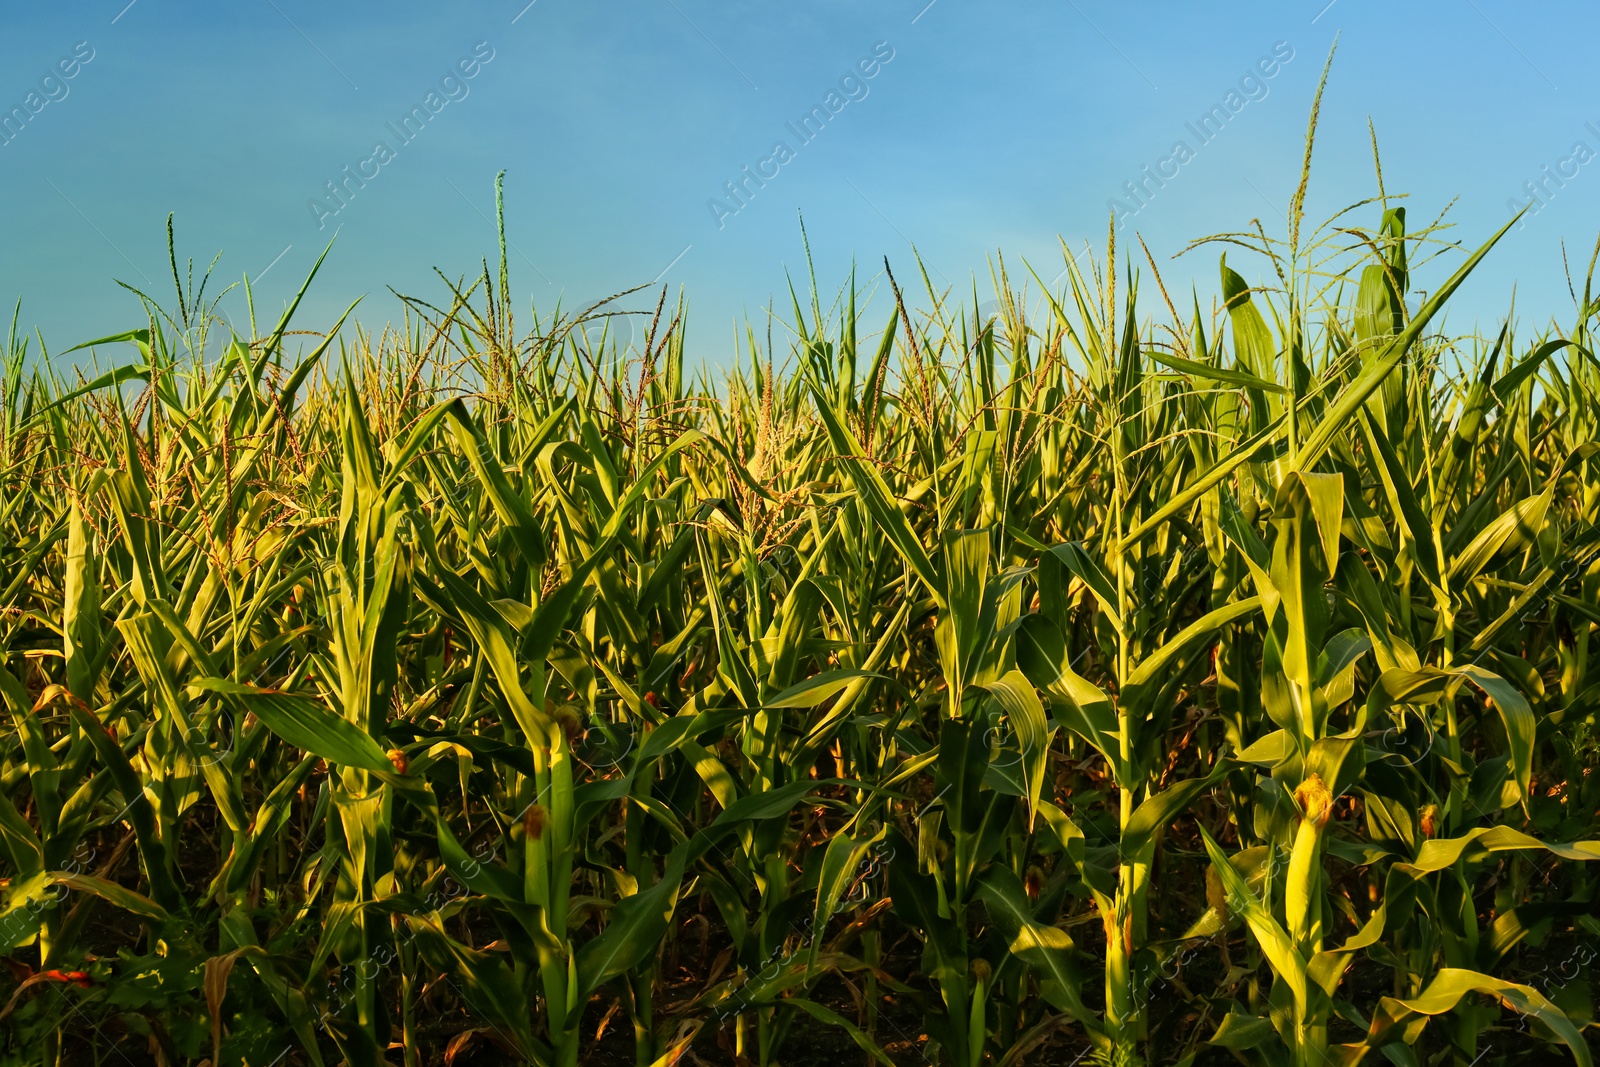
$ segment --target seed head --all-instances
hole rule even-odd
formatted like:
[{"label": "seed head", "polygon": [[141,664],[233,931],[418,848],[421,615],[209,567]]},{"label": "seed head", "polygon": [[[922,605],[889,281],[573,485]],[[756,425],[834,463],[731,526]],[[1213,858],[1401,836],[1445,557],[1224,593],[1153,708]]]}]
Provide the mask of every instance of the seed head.
[{"label": "seed head", "polygon": [[536,803],[529,805],[524,816],[524,829],[527,839],[531,841],[540,839],[547,820],[546,810],[540,805]]},{"label": "seed head", "polygon": [[577,708],[570,705],[555,707],[547,703],[547,710],[552,712],[558,727],[563,733],[569,749],[582,739],[586,731],[585,723]]},{"label": "seed head", "polygon": [[1306,819],[1310,820],[1317,829],[1321,829],[1326,823],[1331,813],[1333,798],[1331,791],[1319,774],[1311,773],[1295,791],[1295,798]]}]

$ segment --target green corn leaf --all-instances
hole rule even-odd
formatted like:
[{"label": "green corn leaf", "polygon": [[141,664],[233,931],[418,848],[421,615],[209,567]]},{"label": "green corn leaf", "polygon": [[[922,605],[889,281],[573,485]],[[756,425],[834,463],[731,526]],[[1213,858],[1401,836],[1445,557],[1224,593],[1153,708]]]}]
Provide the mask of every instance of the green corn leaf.
[{"label": "green corn leaf", "polygon": [[889,838],[892,851],[888,867],[888,880],[894,912],[908,927],[920,931],[925,939],[925,956],[934,966],[923,968],[933,978],[947,988],[958,989],[964,985],[967,975],[967,946],[965,937],[952,926],[947,912],[942,913],[939,890],[934,877],[921,872],[917,846],[893,831]]},{"label": "green corn leaf", "polygon": [[1206,614],[1169,639],[1152,654],[1143,659],[1123,684],[1122,700],[1125,705],[1141,711],[1149,710],[1144,702],[1159,689],[1155,683],[1168,681],[1185,669],[1194,654],[1209,643],[1223,626],[1237,621],[1259,610],[1261,606],[1260,597],[1250,597],[1224,606]]},{"label": "green corn leaf", "polygon": [[394,768],[384,751],[371,737],[350,721],[327,710],[311,700],[291,693],[262,689],[220,678],[199,678],[190,683],[196,688],[231,698],[262,721],[272,732],[294,747],[310,752],[331,763],[392,775]]},{"label": "green corn leaf", "polygon": [[1492,390],[1497,400],[1502,404],[1506,404],[1526,380],[1536,373],[1549,358],[1564,348],[1573,347],[1588,355],[1587,349],[1570,339],[1557,339],[1542,344],[1526,358],[1494,382]]},{"label": "green corn leaf", "polygon": [[153,899],[171,914],[184,912],[181,892],[168,865],[168,851],[158,832],[154,811],[142,782],[116,737],[87,707],[75,702],[68,709],[74,721],[90,740],[96,754],[106,766],[118,791],[125,800],[124,815],[134,829],[136,845],[143,860]]},{"label": "green corn leaf", "polygon": [[1382,430],[1363,415],[1358,415],[1373,458],[1372,466],[1379,475],[1392,507],[1404,523],[1404,530],[1409,536],[1408,544],[1412,554],[1427,581],[1437,588],[1441,585],[1440,563],[1435,546],[1433,530],[1390,443]]},{"label": "green corn leaf", "polygon": [[819,1021],[843,1030],[859,1048],[875,1061],[887,1067],[895,1067],[894,1061],[862,1030],[838,1013],[813,1000],[802,997],[789,997],[782,1000],[785,1006],[799,1009]]},{"label": "green corn leaf", "polygon": [[978,883],[974,894],[985,906],[989,917],[1010,953],[1031,969],[1040,984],[1040,992],[1048,1002],[1092,1030],[1100,1029],[1095,1017],[1083,1003],[1078,991],[1080,981],[1072,966],[1073,941],[1064,929],[1039,922],[1034,917],[1021,881],[1007,868],[996,864]]},{"label": "green corn leaf", "polygon": [[1301,444],[1298,454],[1290,459],[1295,469],[1309,470],[1340,434],[1345,433],[1347,425],[1371,394],[1380,387],[1443,306],[1487,254],[1520,218],[1519,212],[1468,258],[1423,304],[1402,331],[1384,345],[1340,393]]},{"label": "green corn leaf", "polygon": [[1265,1017],[1250,1016],[1228,1012],[1209,1040],[1211,1044],[1239,1051],[1254,1049],[1264,1044],[1280,1042],[1271,1020]]},{"label": "green corn leaf", "polygon": [[1527,798],[1531,779],[1533,750],[1537,728],[1536,720],[1526,698],[1502,677],[1475,665],[1447,669],[1425,667],[1412,671],[1398,668],[1384,671],[1368,698],[1368,713],[1375,721],[1380,714],[1397,705],[1431,703],[1449,696],[1462,681],[1469,681],[1491,699],[1502,720],[1509,743],[1513,778],[1519,789],[1519,796]]},{"label": "green corn leaf", "polygon": [[407,915],[405,919],[419,947],[433,966],[454,976],[466,998],[520,1054],[536,1063],[553,1063],[551,1050],[530,1033],[527,1000],[510,968],[493,954],[472,949],[450,937],[439,922],[424,916]]},{"label": "green corn leaf", "polygon": [[810,957],[812,967],[816,967],[816,961],[821,950],[821,939],[829,921],[836,912],[854,880],[861,863],[874,846],[882,842],[888,833],[885,826],[876,835],[859,837],[846,833],[839,833],[831,839],[824,850],[818,876],[816,904],[813,920]]},{"label": "green corn leaf", "polygon": [[0,909],[0,949],[8,952],[25,944],[37,935],[43,922],[43,909],[35,905],[54,883],[50,872],[39,870],[24,878],[16,879],[7,889],[5,907]]},{"label": "green corn leaf", "polygon": [[763,700],[760,706],[769,709],[814,708],[863,679],[877,679],[888,680],[888,676],[874,671],[838,669],[823,672]]},{"label": "green corn leaf", "polygon": [[1151,347],[1146,353],[1156,362],[1191,376],[1255,390],[1286,395],[1290,393],[1289,389],[1274,382],[1240,370],[1229,370],[1176,356]]},{"label": "green corn leaf", "polygon": [[1494,519],[1451,561],[1448,574],[1453,581],[1463,584],[1473,581],[1494,558],[1502,553],[1516,552],[1534,542],[1545,522],[1555,486],[1551,484],[1540,494],[1519,501]]},{"label": "green corn leaf", "polygon": [[103,878],[89,875],[64,872],[52,872],[49,877],[52,882],[78,891],[92,894],[131,914],[160,923],[166,923],[171,916],[164,908],[148,898],[121,885]]},{"label": "green corn leaf", "polygon": [[1266,425],[1238,444],[1204,473],[1187,482],[1181,490],[1170,496],[1154,511],[1123,534],[1122,542],[1124,546],[1136,544],[1174,516],[1183,513],[1245,464],[1259,458],[1259,453],[1275,440],[1287,422],[1287,415],[1279,415]]},{"label": "green corn leaf", "polygon": [[[448,418],[458,447],[467,459],[505,528],[512,532],[525,561],[544,561],[543,531],[525,501],[513,488],[463,402],[456,399],[444,408],[444,415]],[[569,408],[569,401],[547,418],[536,434],[536,440],[547,437]]]},{"label": "green corn leaf", "polygon": [[1234,868],[1220,848],[1202,825],[1200,832],[1213,868],[1218,874],[1227,893],[1230,912],[1243,918],[1251,930],[1276,975],[1283,980],[1293,995],[1297,1009],[1303,1016],[1308,1006],[1307,963],[1281,926]]},{"label": "green corn leaf", "polygon": [[1274,768],[1299,753],[1295,735],[1289,729],[1278,729],[1262,737],[1238,752],[1235,758],[1242,762],[1251,763]]},{"label": "green corn leaf", "polygon": [[217,878],[224,893],[235,893],[246,887],[258,868],[268,846],[276,841],[278,833],[289,821],[296,792],[302,787],[315,768],[317,757],[308,754],[300,760],[288,774],[284,776],[261,803],[251,824],[252,829],[246,849],[231,856]]},{"label": "green corn leaf", "polygon": [[[1239,362],[1251,377],[1269,382],[1276,376],[1278,348],[1260,312],[1253,304],[1249,287],[1242,277],[1226,266],[1225,257],[1220,266],[1221,284],[1233,331],[1234,349]],[[1277,391],[1286,392],[1290,391],[1280,387]]]},{"label": "green corn leaf", "polygon": [[1513,1010],[1536,1019],[1549,1028],[1569,1049],[1575,1062],[1582,1067],[1592,1067],[1592,1059],[1582,1034],[1559,1009],[1532,987],[1504,981],[1471,970],[1443,967],[1417,998],[1405,1000],[1384,997],[1372,1020],[1366,1047],[1378,1047],[1401,1038],[1408,1020],[1416,1016],[1436,1016],[1452,1010],[1463,997],[1474,992],[1495,996]]},{"label": "green corn leaf", "polygon": [[1562,843],[1546,843],[1509,826],[1500,825],[1491,827],[1476,827],[1457,837],[1446,839],[1433,839],[1423,842],[1412,862],[1404,865],[1406,869],[1421,873],[1429,873],[1450,868],[1465,854],[1472,852],[1527,851],[1542,850],[1569,860],[1585,861],[1600,860],[1600,841],[1586,840]]},{"label": "green corn leaf", "polygon": [[1029,615],[1023,619],[1017,635],[1017,662],[1028,679],[1046,694],[1059,721],[1093,747],[1107,760],[1116,781],[1126,787],[1132,781],[1120,753],[1120,730],[1115,710],[1105,692],[1072,670],[1069,655],[1059,629],[1042,615]]},{"label": "green corn leaf", "polygon": [[927,586],[941,607],[946,604],[948,594],[943,577],[937,572],[921,541],[902,512],[887,484],[874,466],[865,461],[866,451],[845,426],[825,396],[818,392],[816,396],[817,413],[827,430],[840,466],[845,470],[861,501],[878,526],[912,570]]},{"label": "green corn leaf", "polygon": [[1207,776],[1180,781],[1141,802],[1134,810],[1123,830],[1118,845],[1119,854],[1125,862],[1137,862],[1148,855],[1156,834],[1173,822],[1197,797],[1215,784],[1227,772],[1227,764],[1219,761]]},{"label": "green corn leaf", "polygon": [[986,688],[1006,714],[1018,739],[1022,755],[1022,768],[1028,808],[1028,828],[1031,833],[1043,786],[1054,728],[1048,724],[1044,708],[1028,679],[1021,671],[1013,669],[1000,679],[987,684]]},{"label": "green corn leaf", "polygon": [[28,878],[43,871],[46,865],[43,844],[31,825],[26,821],[8,797],[0,801],[0,837],[3,841],[11,862],[19,877]]},{"label": "green corn leaf", "polygon": [[953,714],[958,709],[963,687],[970,682],[980,646],[981,627],[984,612],[991,537],[986,530],[953,531],[943,539],[940,554],[945,595],[935,632],[935,643],[951,696]]},{"label": "green corn leaf", "polygon": [[659,881],[649,888],[625,898],[616,905],[604,931],[579,949],[576,959],[580,995],[586,999],[605,982],[624,973],[654,950],[664,934],[677,902],[684,869],[683,853],[675,851]]},{"label": "green corn leaf", "polygon": [[1080,544],[1069,543],[1053,547],[1050,552],[1067,570],[1085,584],[1116,631],[1122,634],[1124,625],[1120,613],[1119,602],[1115,585],[1107,574],[1088,554]]}]

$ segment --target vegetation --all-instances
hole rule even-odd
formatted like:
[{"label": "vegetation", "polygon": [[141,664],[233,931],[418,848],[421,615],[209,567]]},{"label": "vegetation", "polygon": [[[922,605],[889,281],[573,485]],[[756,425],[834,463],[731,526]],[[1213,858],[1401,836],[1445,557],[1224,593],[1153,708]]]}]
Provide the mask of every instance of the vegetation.
[{"label": "vegetation", "polygon": [[514,319],[505,259],[376,335],[335,324],[293,353],[296,301],[270,330],[233,330],[173,255],[174,305],[141,294],[147,325],[95,345],[135,345],[136,360],[75,385],[51,377],[12,328],[0,416],[0,695],[4,702],[0,1036],[10,1063],[605,1063],[1268,1064],[1589,1062],[1593,955],[1600,687],[1589,668],[1600,611],[1600,368],[1591,352],[1593,259],[1571,331],[1458,337],[1442,332],[1440,310],[1498,234],[1421,300],[1407,299],[1423,260],[1454,251],[1435,226],[1413,231],[1379,177],[1379,194],[1303,236],[1304,176],[1283,238],[1255,230],[1219,237],[1269,279],[1253,288],[1223,260],[1217,309],[1184,311],[1115,247],[1055,288],[1016,285],[997,267],[998,316],[979,320],[930,285],[920,313],[886,272],[881,333],[859,329],[857,291],[795,299],[786,354],[751,330],[747,364],[717,377],[687,373],[682,308],[655,298],[633,350],[594,345],[584,315]]}]

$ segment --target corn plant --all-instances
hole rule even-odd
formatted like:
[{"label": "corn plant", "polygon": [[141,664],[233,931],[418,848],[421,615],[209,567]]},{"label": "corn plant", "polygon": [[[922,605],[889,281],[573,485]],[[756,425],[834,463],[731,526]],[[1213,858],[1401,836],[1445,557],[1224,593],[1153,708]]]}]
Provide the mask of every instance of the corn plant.
[{"label": "corn plant", "polygon": [[[1452,334],[1445,310],[1506,228],[1466,253],[1384,187],[1315,228],[1305,221],[1317,106],[1285,232],[1222,233],[1217,290],[1175,300],[1159,263],[1113,228],[1102,252],[1067,259],[1059,287],[997,258],[992,316],[912,269],[823,291],[813,272],[727,366],[694,369],[684,300],[636,289],[589,308],[515,308],[507,257],[402,301],[396,324],[367,331],[346,314],[309,335],[299,308],[323,261],[277,320],[258,324],[248,281],[236,322],[168,240],[172,295],[136,291],[136,328],[83,345],[68,376],[12,320],[0,385],[1,877],[0,1057],[57,1067],[118,1049],[159,1064],[582,1062],[781,1064],[819,1057],[886,1064],[1343,1064],[1590,1062],[1600,776],[1591,645],[1600,622],[1594,257],[1568,327]],[[597,319],[634,315],[629,346]]]}]

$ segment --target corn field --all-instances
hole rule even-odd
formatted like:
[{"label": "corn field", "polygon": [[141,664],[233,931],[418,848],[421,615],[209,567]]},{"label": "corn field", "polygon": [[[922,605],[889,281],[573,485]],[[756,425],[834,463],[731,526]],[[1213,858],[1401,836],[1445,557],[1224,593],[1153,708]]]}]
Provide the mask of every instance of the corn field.
[{"label": "corn field", "polygon": [[174,252],[170,295],[139,294],[138,329],[93,344],[125,360],[67,381],[12,324],[0,408],[0,685],[4,705],[0,1034],[5,1064],[713,1064],[1404,1064],[1589,1063],[1600,806],[1600,683],[1588,670],[1600,614],[1600,366],[1592,352],[1592,257],[1569,329],[1448,334],[1442,309],[1506,230],[1460,248],[1382,191],[1302,233],[1308,161],[1283,235],[1257,227],[1200,241],[1188,259],[1222,251],[1217,298],[1169,293],[1155,259],[1116,245],[1067,264],[1058,287],[997,260],[995,316],[909,270],[823,295],[812,276],[777,320],[792,344],[752,326],[735,369],[692,371],[682,301],[635,291],[636,345],[614,345],[582,314],[514,314],[507,260],[405,303],[401,324],[369,334],[348,319],[301,330],[295,300],[272,327],[229,322]]}]

